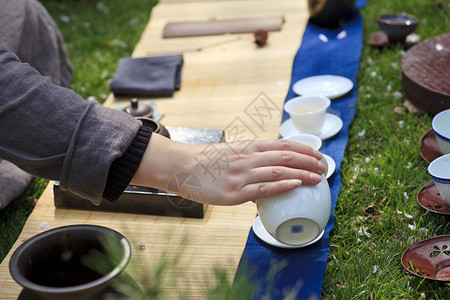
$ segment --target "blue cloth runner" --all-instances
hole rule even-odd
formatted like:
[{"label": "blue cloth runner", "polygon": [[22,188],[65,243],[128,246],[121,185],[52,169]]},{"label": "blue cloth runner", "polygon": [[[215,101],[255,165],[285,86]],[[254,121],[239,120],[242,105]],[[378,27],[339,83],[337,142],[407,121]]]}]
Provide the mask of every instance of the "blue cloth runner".
[{"label": "blue cloth runner", "polygon": [[[365,5],[366,0],[358,0],[355,4],[354,16],[337,30],[331,30],[320,28],[308,23],[304,33],[301,45],[294,60],[290,88],[285,101],[297,96],[292,90],[292,85],[299,80],[308,77],[318,75],[336,75],[348,78],[353,81],[354,87],[349,93],[338,99],[333,100],[329,112],[336,114],[343,120],[343,128],[336,136],[324,142],[320,151],[332,157],[336,163],[336,172],[329,178],[332,200],[332,208],[335,209],[341,183],[340,167],[348,140],[349,127],[355,115],[355,107],[358,94],[357,79],[362,48],[362,18],[358,9]],[[261,299],[264,295],[271,299],[283,299],[287,291],[296,291],[296,299],[309,299],[313,297],[320,300],[322,283],[329,251],[329,234],[334,226],[334,215],[332,210],[331,216],[322,239],[311,246],[299,249],[282,249],[270,246],[259,239],[251,229],[236,275],[236,280],[242,275],[247,274],[258,287],[256,298]],[[282,123],[290,117],[285,111],[282,117]],[[328,41],[324,42],[319,36],[323,35],[327,37]]]}]

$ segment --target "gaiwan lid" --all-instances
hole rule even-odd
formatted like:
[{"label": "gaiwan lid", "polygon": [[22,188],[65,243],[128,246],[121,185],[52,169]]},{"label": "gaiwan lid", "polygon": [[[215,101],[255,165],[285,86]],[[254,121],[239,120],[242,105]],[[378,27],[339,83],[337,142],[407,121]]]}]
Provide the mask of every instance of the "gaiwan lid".
[{"label": "gaiwan lid", "polygon": [[148,117],[150,118],[153,114],[153,109],[151,106],[144,104],[140,104],[137,98],[132,98],[130,101],[130,105],[127,106],[122,110],[134,117]]}]

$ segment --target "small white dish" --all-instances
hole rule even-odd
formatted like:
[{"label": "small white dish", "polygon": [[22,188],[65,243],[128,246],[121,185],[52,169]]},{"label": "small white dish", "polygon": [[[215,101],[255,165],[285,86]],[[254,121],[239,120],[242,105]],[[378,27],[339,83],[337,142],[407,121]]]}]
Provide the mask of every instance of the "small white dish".
[{"label": "small white dish", "polygon": [[347,78],[341,76],[331,75],[321,75],[305,78],[298,81],[294,84],[292,88],[294,92],[298,95],[313,95],[327,97],[330,99],[335,99],[340,97],[344,95],[350,91],[353,87],[353,82]]},{"label": "small white dish", "polygon": [[292,246],[294,245],[288,245],[280,242],[274,239],[267,231],[263,225],[259,217],[260,216],[257,216],[254,221],[252,226],[253,230],[259,239],[272,246],[280,248],[291,249],[301,248],[309,246],[313,244],[321,239],[324,233],[324,229],[319,235],[319,236],[310,242],[300,245]]},{"label": "small white dish", "polygon": [[[343,122],[341,118],[333,114],[327,113],[325,118],[325,122],[320,131],[315,135],[324,140],[331,138],[335,135],[341,130],[343,126]],[[279,132],[282,138],[301,133],[294,125],[292,119],[289,119],[281,124]]]},{"label": "small white dish", "polygon": [[327,155],[322,153],[322,156],[326,159],[328,167],[326,176],[324,176],[328,179],[330,178],[333,173],[334,173],[336,168],[336,164],[333,158]]}]

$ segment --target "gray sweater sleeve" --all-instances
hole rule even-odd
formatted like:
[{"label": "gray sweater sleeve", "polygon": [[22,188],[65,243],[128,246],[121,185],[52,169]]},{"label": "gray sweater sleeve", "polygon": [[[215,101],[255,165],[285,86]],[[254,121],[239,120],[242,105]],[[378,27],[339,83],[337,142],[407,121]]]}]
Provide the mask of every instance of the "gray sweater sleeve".
[{"label": "gray sweater sleeve", "polygon": [[44,77],[27,64],[21,63],[15,55],[0,47],[0,157],[12,162],[24,170],[36,176],[53,180],[59,180],[61,188],[72,192],[97,203],[101,202],[111,164],[125,153],[141,127],[141,123],[124,112],[107,108],[95,102],[87,102],[73,91],[53,84],[48,77]]}]

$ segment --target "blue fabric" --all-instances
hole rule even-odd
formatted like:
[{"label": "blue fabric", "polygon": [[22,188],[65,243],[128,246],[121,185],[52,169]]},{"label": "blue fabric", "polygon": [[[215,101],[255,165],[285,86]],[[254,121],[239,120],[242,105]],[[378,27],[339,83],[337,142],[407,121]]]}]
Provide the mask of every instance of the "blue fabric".
[{"label": "blue fabric", "polygon": [[[292,85],[299,80],[308,77],[318,75],[338,75],[351,79],[355,87],[348,94],[338,99],[333,100],[329,112],[336,114],[343,120],[343,129],[333,138],[325,141],[320,151],[332,157],[336,163],[336,171],[328,180],[330,186],[332,199],[332,212],[323,237],[320,241],[308,247],[297,249],[282,249],[270,246],[259,239],[251,229],[236,275],[236,281],[240,275],[249,275],[258,288],[256,299],[260,299],[264,295],[271,299],[283,299],[287,291],[295,291],[296,299],[307,299],[314,297],[320,300],[322,283],[329,251],[329,234],[334,226],[334,210],[340,189],[341,182],[340,169],[348,139],[349,127],[355,115],[355,107],[358,94],[357,79],[362,48],[362,18],[358,10],[365,5],[366,0],[357,0],[355,6],[354,16],[337,30],[330,30],[316,27],[308,23],[304,33],[301,45],[294,59],[291,82],[286,101],[297,96],[292,90]],[[320,33],[328,37],[328,42],[323,42],[319,37]],[[282,123],[289,118],[288,114],[283,112]],[[338,34],[341,38],[344,30],[347,37],[339,39]]]}]

